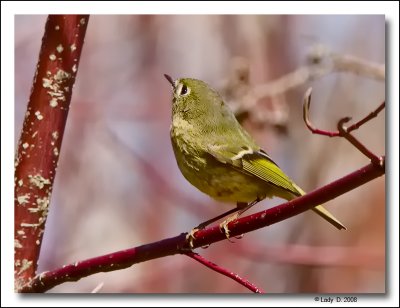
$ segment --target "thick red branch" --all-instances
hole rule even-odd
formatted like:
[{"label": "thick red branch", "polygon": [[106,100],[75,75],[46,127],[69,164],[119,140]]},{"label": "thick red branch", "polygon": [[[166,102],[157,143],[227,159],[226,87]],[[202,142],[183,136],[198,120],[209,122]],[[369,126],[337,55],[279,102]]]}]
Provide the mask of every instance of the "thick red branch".
[{"label": "thick red branch", "polygon": [[189,252],[186,255],[202,264],[215,271],[232,279],[250,290],[255,293],[265,293],[263,290],[257,287],[246,279],[245,279],[234,273],[221,267],[214,263],[206,259],[197,253]]},{"label": "thick red branch", "polygon": [[88,15],[50,15],[47,20],[38,62],[21,134],[15,159],[15,221],[14,225],[15,233],[15,289],[18,290],[32,279],[35,275],[52,189],[72,93],[88,21]]},{"label": "thick red branch", "polygon": [[[43,273],[39,275],[22,289],[21,292],[44,292],[59,284],[69,281],[76,281],[84,277],[92,274],[126,268],[134,264],[170,255],[181,253],[186,254],[189,250],[189,244],[186,239],[186,232],[181,235],[145,245],[74,263],[52,271]],[[384,157],[381,158],[383,162],[382,166],[371,163],[356,171],[342,178],[303,196],[275,207],[244,217],[232,222],[228,225],[231,236],[236,236],[282,221],[335,198],[368,182],[384,174],[385,170]],[[226,239],[224,232],[220,230],[218,226],[214,226],[197,232],[193,241],[194,248],[208,245]]]}]

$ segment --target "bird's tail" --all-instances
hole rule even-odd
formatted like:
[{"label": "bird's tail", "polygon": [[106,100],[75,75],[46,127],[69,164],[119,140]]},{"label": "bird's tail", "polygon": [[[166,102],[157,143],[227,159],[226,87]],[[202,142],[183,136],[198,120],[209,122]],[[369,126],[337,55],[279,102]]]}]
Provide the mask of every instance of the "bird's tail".
[{"label": "bird's tail", "polygon": [[[320,216],[340,230],[342,229],[346,230],[347,228],[337,219],[326,209],[321,205],[314,207],[312,210]],[[296,189],[303,195],[306,193],[299,187],[295,184],[293,183]]]}]

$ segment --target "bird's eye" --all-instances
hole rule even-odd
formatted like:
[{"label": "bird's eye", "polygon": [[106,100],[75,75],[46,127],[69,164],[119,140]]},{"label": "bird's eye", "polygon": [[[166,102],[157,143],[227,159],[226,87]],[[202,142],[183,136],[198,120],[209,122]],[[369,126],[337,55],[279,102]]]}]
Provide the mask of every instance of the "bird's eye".
[{"label": "bird's eye", "polygon": [[190,88],[184,84],[183,83],[179,83],[176,88],[175,93],[179,96],[187,96],[190,92]]},{"label": "bird's eye", "polygon": [[187,86],[186,85],[182,85],[182,86],[181,90],[180,95],[184,95],[187,94],[188,90]]},{"label": "bird's eye", "polygon": [[180,92],[179,95],[184,95],[188,94],[189,91],[187,86],[183,84]]}]

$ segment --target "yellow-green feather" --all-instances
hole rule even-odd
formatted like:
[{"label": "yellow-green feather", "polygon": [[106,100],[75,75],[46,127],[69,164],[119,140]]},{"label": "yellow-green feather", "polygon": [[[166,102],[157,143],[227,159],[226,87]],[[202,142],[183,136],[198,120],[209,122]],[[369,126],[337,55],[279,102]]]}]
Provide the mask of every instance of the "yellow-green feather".
[{"label": "yellow-green feather", "polygon": [[[248,155],[243,157],[242,162],[244,170],[287,191],[292,193],[294,196],[305,195],[305,192],[285,175],[281,169],[272,161],[266,157],[262,154],[258,157],[254,157],[254,155]],[[331,223],[340,230],[341,229],[346,229],[346,227],[338,220],[327,210],[322,206],[320,205],[313,208],[313,211]],[[292,198],[285,198],[290,200]]]},{"label": "yellow-green feather", "polygon": [[[174,89],[172,112],[171,139],[178,165],[185,178],[197,188],[216,199],[229,202],[250,202],[257,199],[275,196],[290,200],[304,193],[270,158],[257,144],[238,122],[232,112],[224,102],[217,92],[202,81],[189,78],[183,78],[171,83]],[[321,206],[317,206],[313,210],[340,229],[345,228],[340,222]],[[179,93],[184,84],[187,88],[184,94]]]}]

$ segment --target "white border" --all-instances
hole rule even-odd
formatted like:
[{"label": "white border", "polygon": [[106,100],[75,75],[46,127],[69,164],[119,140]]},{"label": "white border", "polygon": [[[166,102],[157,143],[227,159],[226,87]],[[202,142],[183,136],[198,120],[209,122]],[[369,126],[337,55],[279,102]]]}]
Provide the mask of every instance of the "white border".
[{"label": "white border", "polygon": [[[391,48],[387,53],[390,58],[386,60],[391,79],[388,88],[388,102],[391,110],[387,114],[391,133],[387,140],[391,143],[387,170],[390,177],[390,191],[387,195],[391,214],[388,218],[391,247],[387,289],[391,289],[389,296],[359,296],[359,301],[351,306],[399,306],[399,268],[398,264],[399,256],[399,197],[398,193],[399,181],[399,144],[399,95],[398,91],[399,77],[399,9],[398,2],[334,2],[311,2],[307,1],[273,2],[215,2],[211,3],[199,2],[97,2],[94,6],[93,2],[54,2],[3,2],[1,6],[1,153],[1,296],[2,306],[19,306],[23,305],[36,306],[100,306],[117,305],[125,306],[140,305],[175,306],[180,307],[198,305],[208,306],[225,305],[234,307],[246,305],[263,306],[267,305],[280,307],[292,304],[301,307],[315,306],[313,295],[299,296],[285,296],[285,300],[277,296],[239,296],[220,297],[212,296],[185,296],[181,297],[163,296],[115,296],[111,297],[97,296],[86,297],[46,296],[24,297],[13,293],[13,221],[10,217],[13,206],[13,178],[14,140],[13,136],[14,124],[14,14],[76,13],[109,14],[199,14],[370,14],[385,14],[389,28],[387,40]],[[324,306],[341,306],[335,303]]]}]

